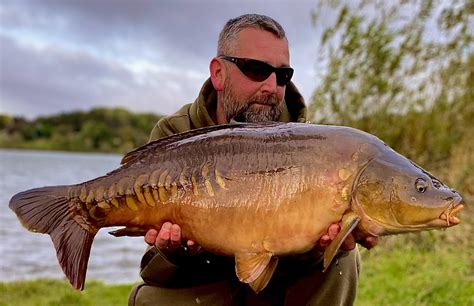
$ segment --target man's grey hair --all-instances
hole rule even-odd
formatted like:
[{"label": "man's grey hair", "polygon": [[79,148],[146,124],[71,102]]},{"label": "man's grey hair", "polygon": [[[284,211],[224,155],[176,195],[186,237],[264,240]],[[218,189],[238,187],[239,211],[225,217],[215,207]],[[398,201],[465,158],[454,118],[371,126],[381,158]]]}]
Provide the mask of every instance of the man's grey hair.
[{"label": "man's grey hair", "polygon": [[247,28],[253,28],[273,33],[277,37],[281,39],[286,39],[286,35],[284,30],[280,24],[276,21],[270,17],[264,15],[254,14],[247,14],[231,19],[226,23],[219,36],[217,51],[217,55],[227,55],[231,52],[233,47],[232,43],[236,40],[239,33],[242,29]]}]

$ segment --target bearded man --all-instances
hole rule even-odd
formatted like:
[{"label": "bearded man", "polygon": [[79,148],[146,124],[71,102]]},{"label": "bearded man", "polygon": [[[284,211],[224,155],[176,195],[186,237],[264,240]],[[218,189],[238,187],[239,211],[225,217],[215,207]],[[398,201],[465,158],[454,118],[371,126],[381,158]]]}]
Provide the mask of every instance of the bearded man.
[{"label": "bearded man", "polygon": [[[144,239],[150,246],[142,260],[141,273],[144,283],[135,286],[129,298],[129,305],[350,305],[354,304],[359,271],[359,254],[352,236],[346,239],[336,264],[323,273],[321,257],[325,248],[341,229],[338,224],[332,224],[313,250],[304,254],[280,258],[279,264],[267,288],[257,295],[245,284],[240,283],[236,277],[233,258],[223,257],[202,250],[194,241],[182,241],[180,225],[167,222],[158,230],[149,230]],[[176,114],[160,119],[151,133],[150,141],[193,129],[220,124],[228,124],[233,120],[241,122],[262,122],[267,121],[306,122],[306,109],[303,98],[291,81],[293,70],[290,65],[288,41],[281,25],[271,18],[263,15],[247,14],[228,21],[219,35],[217,54],[210,62],[210,77],[204,84],[195,102],[184,106]],[[374,237],[368,237],[362,244],[370,248],[377,243]],[[219,229],[209,228],[210,232]]]}]

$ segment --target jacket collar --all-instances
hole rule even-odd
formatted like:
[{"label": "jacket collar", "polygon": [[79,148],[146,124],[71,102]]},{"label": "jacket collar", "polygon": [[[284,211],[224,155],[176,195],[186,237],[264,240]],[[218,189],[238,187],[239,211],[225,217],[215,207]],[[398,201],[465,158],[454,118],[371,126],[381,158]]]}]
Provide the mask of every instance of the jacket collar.
[{"label": "jacket collar", "polygon": [[[216,110],[217,106],[217,93],[212,84],[210,78],[205,81],[205,82],[201,89],[199,95],[190,108],[190,118],[193,125],[197,128],[213,125],[216,125],[209,114],[209,110]],[[280,122],[305,122],[307,109],[304,103],[304,99],[299,92],[294,84],[291,81],[286,87],[283,111],[279,119]]]}]

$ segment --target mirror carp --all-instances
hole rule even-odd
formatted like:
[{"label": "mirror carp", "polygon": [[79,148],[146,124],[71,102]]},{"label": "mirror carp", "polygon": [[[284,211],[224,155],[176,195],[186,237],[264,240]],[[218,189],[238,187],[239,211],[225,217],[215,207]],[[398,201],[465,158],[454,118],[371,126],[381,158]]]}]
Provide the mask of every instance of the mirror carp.
[{"label": "mirror carp", "polygon": [[181,225],[183,238],[194,240],[207,250],[222,255],[235,257],[237,275],[240,281],[249,284],[257,293],[266,287],[278,263],[278,257],[310,251],[331,224],[341,222],[341,231],[326,249],[324,256],[324,270],[328,267],[345,238],[356,226],[361,234],[377,236],[449,227],[461,222],[455,215],[463,208],[461,195],[414,163],[391,149],[375,136],[350,127],[318,125],[306,123],[247,123],[216,126],[194,130],[154,141],[131,152],[123,158],[121,167],[101,177],[75,185],[37,188],[19,193],[12,197],[9,206],[17,215],[24,227],[31,231],[50,234],[59,262],[70,283],[77,289],[83,289],[91,246],[95,235],[102,227],[123,226],[110,234],[117,236],[130,236],[143,235],[148,229],[159,228],[167,221]]}]

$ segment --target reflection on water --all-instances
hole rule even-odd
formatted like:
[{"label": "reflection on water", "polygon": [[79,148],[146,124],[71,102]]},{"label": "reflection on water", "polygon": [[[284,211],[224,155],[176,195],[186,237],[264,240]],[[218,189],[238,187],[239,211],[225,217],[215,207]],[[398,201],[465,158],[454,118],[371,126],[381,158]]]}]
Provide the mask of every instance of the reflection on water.
[{"label": "reflection on water", "polygon": [[[54,248],[48,235],[36,234],[28,231],[22,227],[15,215],[8,207],[8,202],[12,195],[24,190],[51,185],[59,185],[79,183],[102,175],[118,167],[121,157],[116,155],[34,151],[6,150],[0,150],[0,172],[3,176],[0,180],[0,246],[0,281],[5,281],[43,277],[60,278],[64,277],[57,261]],[[138,268],[145,246],[143,238],[135,237],[116,238],[108,234],[108,229],[103,229],[95,236],[88,267],[87,279],[99,279],[112,283],[129,283],[139,280]]]}]

